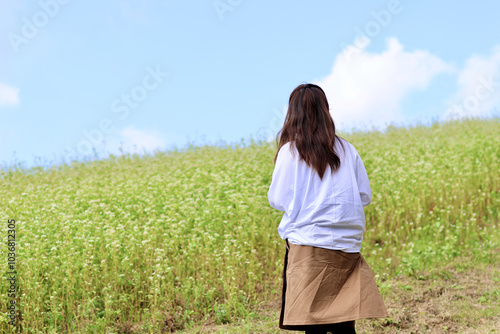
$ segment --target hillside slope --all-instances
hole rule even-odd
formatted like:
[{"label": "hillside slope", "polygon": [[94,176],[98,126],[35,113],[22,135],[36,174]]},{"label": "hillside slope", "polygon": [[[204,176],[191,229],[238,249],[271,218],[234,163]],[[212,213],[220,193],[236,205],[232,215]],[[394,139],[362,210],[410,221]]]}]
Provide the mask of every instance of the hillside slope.
[{"label": "hillside slope", "polygon": [[[140,324],[145,331],[175,330],[207,317],[222,324],[251,314],[258,305],[279,295],[284,247],[276,229],[282,214],[269,206],[266,195],[271,179],[275,146],[270,144],[256,144],[243,148],[200,147],[183,152],[160,153],[153,156],[121,156],[99,161],[54,167],[50,169],[10,170],[0,172],[0,217],[5,223],[10,218],[16,220],[16,234],[18,322],[24,330],[70,332],[103,332],[119,323]],[[362,252],[376,274],[379,283],[397,275],[418,278],[423,271],[465,256],[473,257],[476,262],[498,266],[500,190],[500,119],[489,119],[436,124],[430,127],[392,128],[385,133],[357,133],[345,136],[358,150],[366,166],[373,192],[373,202],[366,210],[367,223]],[[8,281],[1,280],[2,300],[7,301]],[[12,329],[5,321],[0,323],[0,330]],[[0,312],[7,314],[6,303],[1,303]],[[4,247],[2,257],[8,258]]]}]

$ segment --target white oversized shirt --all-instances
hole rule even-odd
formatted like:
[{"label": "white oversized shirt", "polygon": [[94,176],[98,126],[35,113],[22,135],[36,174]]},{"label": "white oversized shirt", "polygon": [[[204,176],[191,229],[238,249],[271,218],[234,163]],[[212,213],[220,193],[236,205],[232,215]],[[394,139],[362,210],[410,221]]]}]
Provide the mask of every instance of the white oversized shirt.
[{"label": "white oversized shirt", "polygon": [[304,160],[299,160],[299,154],[296,147],[289,142],[282,146],[278,154],[268,194],[268,199],[271,206],[276,209],[285,212],[278,227],[279,236],[283,239],[288,239],[292,244],[312,246],[342,251],[350,253],[356,253],[360,251],[365,225],[365,217],[363,207],[371,203],[371,191],[368,177],[363,163],[355,148],[347,140],[340,139],[344,145],[344,150],[336,140],[335,149],[341,161],[340,168],[332,174],[328,164],[322,180],[314,169],[306,164]]}]

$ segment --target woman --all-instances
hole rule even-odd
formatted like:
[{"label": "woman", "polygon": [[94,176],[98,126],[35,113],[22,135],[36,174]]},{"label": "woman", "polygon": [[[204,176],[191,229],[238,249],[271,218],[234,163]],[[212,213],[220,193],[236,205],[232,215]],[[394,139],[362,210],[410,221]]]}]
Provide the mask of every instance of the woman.
[{"label": "woman", "polygon": [[302,330],[308,333],[355,333],[354,320],[364,318],[376,318],[388,316],[371,271],[360,252],[365,222],[363,207],[371,202],[371,191],[365,167],[355,148],[345,140],[337,136],[325,93],[319,86],[312,84],[302,84],[291,93],[287,115],[279,136],[278,149],[274,160],[275,164],[268,196],[272,208],[285,212],[278,228],[281,238],[286,239],[286,251],[283,278],[282,306],[279,327],[283,329]]}]

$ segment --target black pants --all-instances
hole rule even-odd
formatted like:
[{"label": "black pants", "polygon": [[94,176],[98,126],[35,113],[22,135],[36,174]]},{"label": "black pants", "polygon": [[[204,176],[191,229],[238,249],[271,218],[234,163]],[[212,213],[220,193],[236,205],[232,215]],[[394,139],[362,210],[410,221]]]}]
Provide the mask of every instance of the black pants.
[{"label": "black pants", "polygon": [[329,332],[333,334],[355,334],[355,322],[353,321],[348,321],[350,322],[346,322],[335,324],[329,325],[324,327],[320,327],[308,330],[305,331],[306,334],[325,334]]}]

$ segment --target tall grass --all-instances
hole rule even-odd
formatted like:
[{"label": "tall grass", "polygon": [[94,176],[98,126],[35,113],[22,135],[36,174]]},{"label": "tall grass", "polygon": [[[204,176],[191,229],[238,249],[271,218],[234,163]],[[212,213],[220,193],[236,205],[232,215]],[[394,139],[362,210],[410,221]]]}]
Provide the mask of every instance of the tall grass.
[{"label": "tall grass", "polygon": [[[0,172],[0,220],[16,219],[19,246],[17,250],[19,313],[19,329],[26,333],[81,332],[117,332],[120,326],[136,324],[145,331],[158,332],[183,328],[187,324],[208,317],[222,323],[247,316],[260,304],[279,295],[284,247],[276,229],[282,214],[268,206],[267,192],[273,170],[274,144],[261,143],[237,148],[200,147],[185,151],[141,157],[131,155],[84,163],[26,170],[13,168]],[[366,211],[367,224],[362,251],[380,281],[397,274],[419,275],[422,270],[459,256],[470,256],[476,261],[495,263],[500,245],[499,221],[500,195],[500,123],[497,119],[473,120],[408,128],[391,128],[385,133],[374,132],[349,134],[345,136],[358,150],[366,166],[372,187],[373,201]],[[0,286],[2,294],[1,313],[6,314],[7,282],[2,279]],[[0,315],[0,331],[14,331]],[[7,262],[5,247],[1,257]]]}]

